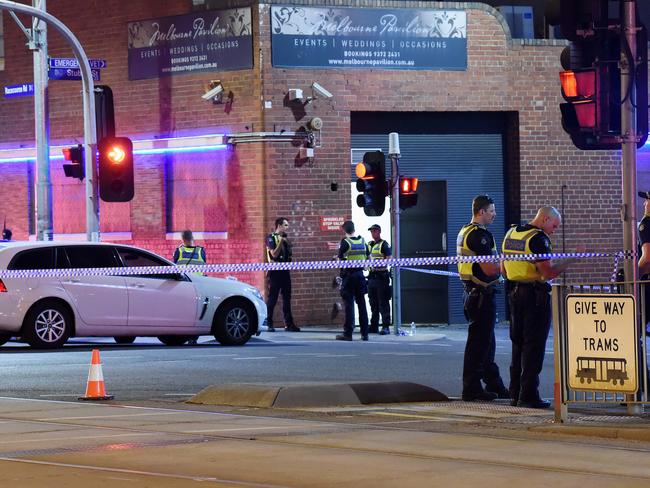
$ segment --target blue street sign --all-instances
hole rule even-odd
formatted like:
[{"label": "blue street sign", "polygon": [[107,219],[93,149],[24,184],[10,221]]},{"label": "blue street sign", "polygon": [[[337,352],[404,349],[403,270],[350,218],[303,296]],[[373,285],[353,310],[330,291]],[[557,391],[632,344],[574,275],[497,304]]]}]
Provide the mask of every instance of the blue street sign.
[{"label": "blue street sign", "polygon": [[34,96],[34,87],[33,83],[26,83],[24,84],[12,85],[4,87],[4,97],[9,98],[25,96]]},{"label": "blue street sign", "polygon": [[[79,68],[78,62],[76,58],[49,58],[49,68]],[[100,59],[89,59],[89,66],[94,69],[102,69],[107,67],[107,61]]]},{"label": "blue street sign", "polygon": [[[81,70],[77,68],[56,68],[54,69],[50,68],[48,72],[48,78],[51,80],[81,80]],[[100,81],[100,73],[99,69],[91,69],[92,77],[94,81]]]}]

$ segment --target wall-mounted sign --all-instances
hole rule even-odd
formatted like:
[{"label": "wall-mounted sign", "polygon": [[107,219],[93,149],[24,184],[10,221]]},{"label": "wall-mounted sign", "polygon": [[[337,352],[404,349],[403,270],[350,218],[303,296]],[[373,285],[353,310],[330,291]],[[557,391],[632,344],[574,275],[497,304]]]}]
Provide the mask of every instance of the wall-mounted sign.
[{"label": "wall-mounted sign", "polygon": [[[49,58],[49,68],[79,68],[79,64],[76,58]],[[95,69],[102,69],[107,67],[107,61],[102,59],[88,59],[90,68]]]},{"label": "wall-mounted sign", "polygon": [[344,222],[344,217],[332,216],[320,216],[320,231],[341,231],[340,227]]},{"label": "wall-mounted sign", "polygon": [[[81,71],[79,68],[50,68],[48,71],[48,78],[51,80],[82,80]],[[94,81],[100,81],[100,70],[98,69],[91,68],[91,75]]]},{"label": "wall-mounted sign", "polygon": [[271,6],[272,50],[272,64],[279,67],[314,68],[353,68],[426,70],[465,70],[467,66],[467,52],[466,11],[457,10],[391,9],[286,6]]},{"label": "wall-mounted sign", "polygon": [[153,78],[166,75],[183,74],[199,71],[217,71],[247,69],[252,68],[253,64],[251,7],[225,10],[198,12],[177,16],[137,21],[128,23],[128,58],[129,76],[130,80]]}]

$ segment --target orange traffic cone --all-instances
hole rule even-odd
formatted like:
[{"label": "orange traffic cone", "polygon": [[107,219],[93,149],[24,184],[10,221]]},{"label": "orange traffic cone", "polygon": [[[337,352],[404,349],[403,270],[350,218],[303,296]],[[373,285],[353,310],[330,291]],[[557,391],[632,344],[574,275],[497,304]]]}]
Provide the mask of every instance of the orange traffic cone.
[{"label": "orange traffic cone", "polygon": [[114,398],[114,395],[107,395],[104,382],[100,357],[100,351],[97,349],[92,349],[92,358],[88,376],[86,392],[84,396],[77,399],[82,400],[110,400]]}]

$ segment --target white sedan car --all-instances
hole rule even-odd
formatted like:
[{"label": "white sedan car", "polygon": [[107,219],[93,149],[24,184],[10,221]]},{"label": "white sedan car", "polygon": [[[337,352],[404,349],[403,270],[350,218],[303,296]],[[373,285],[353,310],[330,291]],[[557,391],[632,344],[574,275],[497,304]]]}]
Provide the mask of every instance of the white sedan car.
[{"label": "white sedan car", "polygon": [[[70,336],[109,336],[119,343],[131,343],[138,336],[155,336],[166,345],[181,345],[198,335],[213,335],[222,345],[244,345],[266,321],[266,305],[260,292],[253,286],[231,279],[223,279],[178,273],[168,274],[39,277],[17,278],[0,278],[0,346],[13,337],[20,337],[36,348],[56,348],[62,346]],[[0,242],[0,270],[31,270],[76,268],[147,267],[169,266],[174,264],[155,254],[135,247],[108,243],[39,241],[35,242]]]}]

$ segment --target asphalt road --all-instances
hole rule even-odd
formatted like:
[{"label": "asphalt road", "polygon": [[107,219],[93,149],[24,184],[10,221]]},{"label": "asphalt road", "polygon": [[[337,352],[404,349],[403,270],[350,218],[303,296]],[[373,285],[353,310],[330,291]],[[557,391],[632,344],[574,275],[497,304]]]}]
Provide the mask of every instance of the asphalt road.
[{"label": "asphalt road", "polygon": [[[419,332],[417,337],[380,337],[372,335],[369,342],[354,341],[349,343],[332,340],[336,332],[264,333],[242,347],[223,347],[203,336],[197,345],[178,347],[163,346],[155,338],[139,338],[133,345],[115,345],[111,339],[74,339],[61,350],[44,352],[31,350],[26,344],[12,342],[0,348],[0,396],[68,400],[84,394],[92,348],[100,347],[107,391],[121,401],[169,400],[179,401],[210,385],[239,383],[290,384],[310,382],[410,381],[433,387],[453,398],[460,395],[463,353],[466,336],[464,328],[446,328]],[[496,359],[507,385],[510,344],[506,329],[498,328]],[[549,339],[541,389],[542,397],[552,397],[552,343]]]}]

